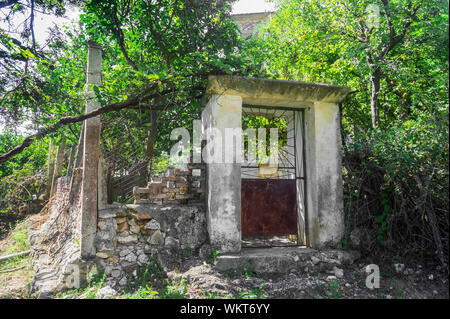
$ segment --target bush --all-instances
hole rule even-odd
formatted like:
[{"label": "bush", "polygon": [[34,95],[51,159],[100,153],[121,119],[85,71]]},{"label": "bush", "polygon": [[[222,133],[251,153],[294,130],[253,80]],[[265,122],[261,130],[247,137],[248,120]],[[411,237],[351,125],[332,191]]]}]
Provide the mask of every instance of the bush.
[{"label": "bush", "polygon": [[448,266],[449,186],[448,166],[449,152],[448,107],[436,114],[421,115],[417,120],[411,120],[390,127],[384,131],[378,129],[373,131],[368,135],[359,135],[354,137],[352,142],[344,147],[344,195],[346,224],[347,228],[345,242],[349,242],[352,231],[363,228],[366,238],[361,247],[367,252],[391,250],[392,251],[417,254],[438,259],[444,266]]}]

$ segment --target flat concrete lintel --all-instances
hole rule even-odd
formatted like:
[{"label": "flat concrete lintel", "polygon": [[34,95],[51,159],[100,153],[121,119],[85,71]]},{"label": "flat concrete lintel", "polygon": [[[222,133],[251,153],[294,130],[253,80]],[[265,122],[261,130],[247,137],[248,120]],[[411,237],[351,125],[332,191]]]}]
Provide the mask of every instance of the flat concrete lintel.
[{"label": "flat concrete lintel", "polygon": [[347,87],[341,86],[293,81],[266,79],[232,76],[222,75],[224,76],[209,76],[207,89],[206,90],[205,101],[208,101],[210,96],[215,95],[234,95],[243,97],[243,104],[272,106],[289,107],[305,107],[304,102],[317,102],[338,103],[344,100],[351,90]]}]

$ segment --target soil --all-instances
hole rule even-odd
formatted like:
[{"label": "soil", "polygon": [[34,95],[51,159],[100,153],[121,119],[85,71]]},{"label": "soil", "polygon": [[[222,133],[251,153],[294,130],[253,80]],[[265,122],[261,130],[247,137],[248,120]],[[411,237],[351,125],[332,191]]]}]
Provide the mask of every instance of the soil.
[{"label": "soil", "polygon": [[397,273],[394,265],[384,264],[379,265],[381,275],[379,288],[369,289],[365,283],[367,275],[365,269],[368,264],[360,260],[358,263],[342,268],[345,275],[341,278],[337,278],[331,273],[305,274],[292,273],[284,275],[275,276],[261,275],[253,273],[242,274],[220,273],[208,264],[193,265],[190,269],[184,272],[173,272],[168,274],[170,279],[183,278],[189,281],[189,287],[186,298],[226,298],[239,296],[254,297],[264,297],[270,299],[400,299],[449,299],[448,275],[442,269],[433,267],[427,269],[422,265],[416,265],[412,267],[405,267],[405,271]]},{"label": "soil", "polygon": [[[185,298],[197,299],[208,298],[262,298],[275,299],[279,298],[288,299],[449,299],[449,282],[447,270],[435,263],[419,264],[412,259],[401,261],[385,257],[377,263],[374,259],[361,259],[350,265],[342,266],[343,274],[329,273],[298,273],[294,272],[282,275],[265,275],[255,273],[249,270],[238,272],[219,272],[212,265],[198,259],[192,259],[185,263],[181,269],[168,273],[167,277],[171,280],[184,279],[189,283]],[[0,298],[35,298],[29,294],[29,285],[33,277],[33,267],[28,257],[13,266],[20,269],[13,271],[0,263]],[[368,264],[378,264],[380,271],[380,288],[368,289],[365,282],[367,277],[365,269]],[[31,227],[38,227],[45,219],[46,209],[40,214],[28,217],[27,224]],[[4,239],[0,240],[0,256],[12,246],[10,233]]]},{"label": "soil", "polygon": [[[23,298],[30,298],[29,289],[33,276],[33,269],[31,261],[29,258],[25,258],[11,266],[0,263],[0,299]],[[11,237],[11,232],[2,240],[0,240],[0,255],[2,255],[12,246]],[[18,269],[14,271],[9,270]]]}]

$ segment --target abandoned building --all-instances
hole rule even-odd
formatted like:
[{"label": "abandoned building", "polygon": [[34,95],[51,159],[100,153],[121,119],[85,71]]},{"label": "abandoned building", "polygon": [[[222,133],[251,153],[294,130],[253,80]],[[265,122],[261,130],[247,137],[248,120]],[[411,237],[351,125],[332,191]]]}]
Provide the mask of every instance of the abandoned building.
[{"label": "abandoned building", "polygon": [[[339,104],[351,90],[345,87],[310,83],[229,76],[211,76],[205,93],[202,120],[203,129],[214,127],[222,132],[226,128],[243,128],[243,117],[259,116],[281,119],[286,122],[285,143],[280,152],[279,164],[275,166],[259,165],[255,163],[190,163],[183,169],[170,167],[163,176],[150,182],[146,187],[133,187],[134,204],[108,203],[105,181],[105,170],[100,147],[100,118],[96,117],[86,120],[78,159],[71,178],[62,177],[57,180],[48,209],[48,218],[44,224],[32,227],[30,239],[36,272],[33,288],[45,292],[77,286],[79,280],[92,269],[103,269],[114,285],[123,286],[137,267],[146,263],[150,254],[164,270],[174,269],[185,256],[195,255],[204,258],[214,249],[220,253],[215,266],[223,270],[240,267],[243,262],[252,263],[257,271],[282,272],[294,267],[299,267],[306,253],[311,254],[326,248],[341,259],[348,258],[339,249],[344,230],[341,170],[341,145]],[[88,50],[87,82],[89,86],[101,84],[101,47],[91,41]],[[100,107],[93,92],[89,93],[86,104],[87,112]]]}]

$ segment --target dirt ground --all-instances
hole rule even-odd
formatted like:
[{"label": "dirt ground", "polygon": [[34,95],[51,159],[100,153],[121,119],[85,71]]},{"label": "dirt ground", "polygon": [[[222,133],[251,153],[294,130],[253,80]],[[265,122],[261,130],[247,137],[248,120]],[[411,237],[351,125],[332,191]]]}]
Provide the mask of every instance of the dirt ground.
[{"label": "dirt ground", "polygon": [[[33,278],[33,268],[30,259],[26,257],[17,262],[12,265],[9,263],[0,263],[0,299],[23,298],[29,298],[29,286]],[[0,241],[0,256],[12,246],[11,237],[11,233],[7,237]]]},{"label": "dirt ground", "polygon": [[168,274],[170,279],[183,278],[189,282],[189,288],[185,298],[226,298],[238,296],[250,292],[243,297],[258,297],[263,296],[269,299],[398,299],[449,299],[448,275],[439,269],[426,269],[419,264],[412,268],[407,267],[401,272],[396,271],[395,266],[386,264],[379,266],[381,275],[379,288],[370,289],[366,287],[366,279],[367,275],[365,271],[366,263],[359,261],[358,263],[342,268],[343,272],[342,278],[338,278],[331,273],[305,274],[294,273],[278,276],[266,276],[253,273],[234,274],[217,272],[211,265],[200,264],[191,266],[188,271]]},{"label": "dirt ground", "polygon": [[[189,284],[185,298],[199,299],[206,298],[262,298],[275,299],[279,298],[288,299],[449,299],[449,284],[448,275],[442,267],[431,264],[419,264],[410,260],[403,263],[390,261],[389,258],[384,258],[383,262],[377,263],[372,260],[358,260],[353,264],[341,267],[342,273],[337,276],[335,272],[323,273],[293,273],[282,275],[264,275],[255,273],[250,270],[244,270],[239,273],[235,272],[219,272],[211,265],[199,260],[192,260],[185,264],[182,269],[167,274],[168,278],[173,281],[183,279]],[[12,265],[0,264],[0,298],[35,298],[29,294],[29,289],[33,276],[32,264],[29,258],[25,258]],[[375,263],[379,265],[381,278],[379,288],[370,289],[366,287],[366,277],[365,266]],[[10,235],[0,241],[0,256],[12,246]],[[40,223],[41,219],[38,215],[33,217],[34,222]]]}]

